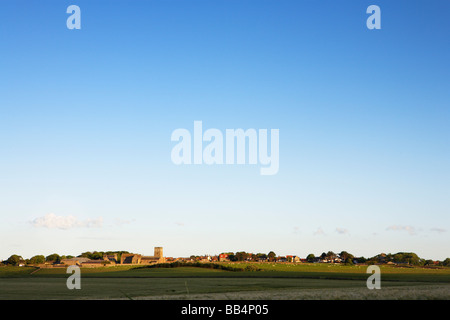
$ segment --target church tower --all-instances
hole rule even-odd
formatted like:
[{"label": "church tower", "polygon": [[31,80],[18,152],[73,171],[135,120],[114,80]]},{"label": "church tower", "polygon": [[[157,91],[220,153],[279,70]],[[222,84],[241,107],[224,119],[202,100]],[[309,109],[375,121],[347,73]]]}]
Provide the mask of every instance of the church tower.
[{"label": "church tower", "polygon": [[155,247],[154,250],[154,256],[158,258],[163,258],[163,247]]}]

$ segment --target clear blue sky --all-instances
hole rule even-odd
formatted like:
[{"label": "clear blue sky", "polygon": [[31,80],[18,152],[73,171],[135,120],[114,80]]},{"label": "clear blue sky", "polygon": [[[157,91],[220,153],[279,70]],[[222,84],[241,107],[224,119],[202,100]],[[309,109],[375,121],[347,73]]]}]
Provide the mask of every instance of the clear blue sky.
[{"label": "clear blue sky", "polygon": [[[281,255],[348,251],[356,255],[372,256],[382,252],[414,251],[424,258],[443,259],[450,256],[450,36],[450,1],[319,1],[279,0],[23,1],[11,0],[0,3],[0,260],[16,253],[28,258],[36,254],[77,254],[90,250],[125,250],[152,255],[154,246],[163,246],[166,256],[187,256],[193,254],[216,254],[224,251],[275,252]],[[260,176],[258,166],[176,166],[170,160],[172,130],[179,128],[192,129],[194,120],[202,120],[205,128],[280,129],[280,172],[275,176]],[[381,30],[366,29],[366,8],[373,3],[381,7]],[[81,7],[81,30],[66,29],[67,7],[73,3]]]}]

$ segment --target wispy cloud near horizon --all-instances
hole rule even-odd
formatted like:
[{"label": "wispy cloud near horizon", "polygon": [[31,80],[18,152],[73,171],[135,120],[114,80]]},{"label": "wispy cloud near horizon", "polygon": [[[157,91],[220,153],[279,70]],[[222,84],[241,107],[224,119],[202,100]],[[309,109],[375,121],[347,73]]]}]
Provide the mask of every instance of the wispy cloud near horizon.
[{"label": "wispy cloud near horizon", "polygon": [[325,234],[322,228],[320,227],[312,234],[315,235],[325,235]]},{"label": "wispy cloud near horizon", "polygon": [[114,221],[116,226],[120,226],[127,225],[135,221],[135,219],[128,220],[124,219],[116,218]]},{"label": "wispy cloud near horizon", "polygon": [[98,228],[102,226],[103,222],[103,218],[101,217],[94,219],[79,220],[79,219],[71,215],[67,216],[60,216],[50,213],[42,217],[35,218],[31,223],[34,227],[38,228],[42,228],[57,229],[66,230],[74,228],[90,228],[94,227]]},{"label": "wispy cloud near horizon", "polygon": [[445,233],[447,231],[446,229],[434,227],[435,228],[431,228],[430,231],[435,232],[441,233]]},{"label": "wispy cloud near horizon", "polygon": [[349,234],[349,233],[348,229],[342,228],[336,228],[336,232],[340,234]]},{"label": "wispy cloud near horizon", "polygon": [[392,231],[406,231],[411,235],[416,235],[417,233],[415,228],[411,226],[393,225],[391,226],[390,226],[385,230]]}]

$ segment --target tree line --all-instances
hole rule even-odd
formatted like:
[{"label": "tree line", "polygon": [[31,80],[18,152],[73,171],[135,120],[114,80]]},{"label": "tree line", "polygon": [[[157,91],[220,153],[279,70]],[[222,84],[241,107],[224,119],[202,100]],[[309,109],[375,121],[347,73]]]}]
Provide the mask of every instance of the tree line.
[{"label": "tree line", "polygon": [[[350,265],[355,263],[374,264],[383,264],[388,263],[412,265],[413,266],[431,266],[435,265],[442,266],[450,266],[450,258],[440,261],[427,260],[420,258],[417,254],[410,252],[400,252],[393,254],[379,254],[371,258],[357,257],[346,251],[342,251],[336,255],[332,250],[315,257],[312,253],[306,256],[306,261],[310,263],[321,262],[338,262]],[[47,256],[41,255],[36,255],[28,259],[24,259],[19,255],[15,254],[11,255],[8,259],[1,262],[0,264],[16,266],[22,264],[60,263],[64,259],[70,259],[75,257],[70,255],[60,255],[55,253]],[[255,262],[261,261],[276,262],[282,259],[272,251],[266,254],[262,253],[253,254],[243,251],[238,252],[223,252],[222,254],[227,255],[228,260],[234,262],[252,261]],[[104,255],[116,255],[119,262],[123,253],[130,253],[127,251],[88,251],[81,254],[77,257],[84,257],[93,260],[99,260],[103,259]],[[201,260],[201,256],[192,255],[190,258],[195,261]],[[292,256],[283,258],[292,263]]]},{"label": "tree line", "polygon": [[[16,266],[22,264],[32,264],[55,263],[60,263],[64,259],[70,259],[75,258],[75,256],[69,255],[60,255],[55,253],[47,256],[41,255],[35,255],[29,259],[25,259],[21,256],[16,254],[11,255],[8,259],[1,262],[1,264],[11,265]],[[102,260],[104,255],[112,255],[116,254],[119,261],[122,253],[130,253],[127,251],[105,251],[107,252],[99,251],[95,251],[91,252],[87,251],[77,256],[87,258],[91,260]]]},{"label": "tree line", "polygon": [[[382,264],[386,263],[403,264],[418,266],[429,266],[433,265],[444,266],[450,266],[450,257],[442,261],[434,261],[430,259],[427,260],[419,257],[417,254],[410,252],[400,252],[393,254],[379,254],[373,257],[367,258],[360,256],[356,256],[346,251],[342,251],[339,253],[334,253],[332,250],[327,252],[323,252],[321,255],[317,256],[312,253],[307,255],[306,260],[308,263],[312,263],[325,261],[338,262],[350,265],[357,263],[370,264]],[[274,262],[278,261],[282,258],[285,258],[287,262],[292,262],[292,257],[278,257],[272,250],[268,254],[260,253],[255,254],[242,251],[238,252],[227,252],[221,253],[227,255],[228,260],[233,262],[252,261],[265,261]],[[198,260],[199,256],[191,256],[191,259]]]}]

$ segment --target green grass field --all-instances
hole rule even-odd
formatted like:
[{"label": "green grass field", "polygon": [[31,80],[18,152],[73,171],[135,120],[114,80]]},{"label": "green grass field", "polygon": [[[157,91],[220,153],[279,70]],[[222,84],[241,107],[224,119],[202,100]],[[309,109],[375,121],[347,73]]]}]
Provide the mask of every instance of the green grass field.
[{"label": "green grass field", "polygon": [[[351,266],[320,264],[274,264],[262,263],[257,265],[261,271],[240,271],[240,272],[191,267],[167,268],[135,268],[128,266],[123,266],[81,269],[81,290],[67,290],[66,280],[69,276],[64,268],[37,269],[32,267],[0,267],[0,299],[253,299],[450,299],[450,268],[433,269],[419,268],[403,268],[387,266],[381,266],[381,290],[368,290],[365,283],[369,275],[366,272],[367,266]],[[231,263],[231,267],[245,267],[246,264]]]}]

